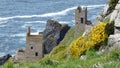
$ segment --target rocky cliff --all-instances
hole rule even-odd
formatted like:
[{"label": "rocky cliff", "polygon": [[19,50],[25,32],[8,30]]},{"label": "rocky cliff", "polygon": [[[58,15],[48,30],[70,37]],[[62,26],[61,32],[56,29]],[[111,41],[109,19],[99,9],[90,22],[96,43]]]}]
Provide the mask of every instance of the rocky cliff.
[{"label": "rocky cliff", "polygon": [[56,21],[52,20],[48,20],[46,26],[46,28],[43,33],[44,41],[44,43],[43,43],[45,50],[44,48],[45,53],[50,53],[51,50],[60,43],[60,40],[61,42],[67,32],[70,28],[67,24],[63,24],[63,25],[60,24]]},{"label": "rocky cliff", "polygon": [[117,46],[117,48],[120,44],[120,0],[109,0],[105,7],[104,8],[101,14],[97,17],[97,21],[106,21],[106,19],[108,23],[110,23],[114,22],[114,34],[109,36],[108,43],[109,46],[115,46],[113,47]]},{"label": "rocky cliff", "polygon": [[119,14],[116,14],[119,12],[115,10],[120,8],[119,4],[120,2],[119,0],[108,0],[108,2],[101,13],[100,14],[97,18],[97,21],[103,21],[107,19],[109,20],[109,18],[111,22],[112,21],[117,17],[115,16]]},{"label": "rocky cliff", "polygon": [[8,61],[11,56],[12,55],[8,54],[7,55],[0,57],[0,65],[4,64],[7,60]]}]

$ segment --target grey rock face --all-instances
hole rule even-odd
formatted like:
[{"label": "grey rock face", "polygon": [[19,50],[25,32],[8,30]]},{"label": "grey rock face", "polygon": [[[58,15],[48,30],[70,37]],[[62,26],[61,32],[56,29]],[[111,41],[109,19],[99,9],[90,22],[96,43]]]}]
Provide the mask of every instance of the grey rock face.
[{"label": "grey rock face", "polygon": [[112,47],[117,46],[118,47],[119,46],[120,48],[120,3],[119,5],[120,1],[120,0],[119,1],[117,5],[116,5],[115,9],[112,13],[110,18],[110,22],[114,21],[115,25],[114,23],[114,32],[115,30],[114,35],[110,35],[108,39],[108,45],[111,47],[110,49],[110,50],[113,50],[111,48],[114,48]]},{"label": "grey rock face", "polygon": [[44,49],[45,51],[43,52],[48,53],[50,53],[51,50],[60,43],[60,40],[61,42],[64,37],[66,33],[70,28],[68,25],[62,25],[60,24],[56,21],[52,20],[48,20],[46,26],[46,28],[43,33],[44,40],[43,45],[44,45]]},{"label": "grey rock face", "polygon": [[120,0],[117,2],[120,3]]},{"label": "grey rock face", "polygon": [[120,4],[117,4],[115,8],[115,9],[119,10],[120,8]]},{"label": "grey rock face", "polygon": [[110,22],[114,21],[117,17],[118,13],[118,10],[114,10],[111,15],[110,20]]},{"label": "grey rock face", "polygon": [[[118,4],[115,6],[115,8],[109,4],[106,4],[102,12],[101,13],[97,18],[97,22],[99,22],[99,21],[104,21],[108,17],[108,15],[111,15],[110,23],[112,21],[115,19],[116,15],[118,14],[116,12],[118,12],[120,8],[120,4],[119,4],[120,3],[120,0],[119,1]],[[114,9],[118,10],[118,11],[114,11]],[[111,2],[111,0],[108,1]],[[111,15],[111,13],[113,14]],[[112,1],[113,2],[113,1]],[[113,11],[114,11],[114,12]],[[113,12],[113,13],[112,13]]]},{"label": "grey rock face", "polygon": [[120,27],[120,12],[116,15],[118,15],[116,19],[115,20],[115,25],[116,27]]},{"label": "grey rock face", "polygon": [[109,46],[120,45],[120,34],[116,34],[114,35],[110,35],[108,40],[108,44]]},{"label": "grey rock face", "polygon": [[104,8],[102,14],[103,15],[107,15],[109,10],[109,5],[107,4]]},{"label": "grey rock face", "polygon": [[[115,7],[115,9],[112,13],[111,15],[110,22],[113,21],[115,21],[117,23],[120,18],[120,4],[118,3]],[[120,3],[120,0],[119,1]]]},{"label": "grey rock face", "polygon": [[[115,25],[114,23],[115,29],[115,34],[119,34],[120,32],[120,4],[118,3],[115,8],[115,9],[112,13],[110,18],[110,22],[114,21]],[[120,0],[119,1],[120,3]]]},{"label": "grey rock face", "polygon": [[8,62],[8,60],[11,56],[12,55],[8,54],[7,55],[0,57],[0,65],[4,64],[7,60]]},{"label": "grey rock face", "polygon": [[62,25],[60,24],[56,21],[52,20],[48,20],[46,26],[46,28],[43,33],[44,38],[46,38],[50,35],[52,35],[53,36],[55,40],[59,38],[59,36],[61,28]]},{"label": "grey rock face", "polygon": [[97,16],[96,21],[97,23],[103,21],[110,13],[111,12],[114,10],[111,10],[109,5],[107,4],[104,8],[102,12],[101,12],[99,16]]}]

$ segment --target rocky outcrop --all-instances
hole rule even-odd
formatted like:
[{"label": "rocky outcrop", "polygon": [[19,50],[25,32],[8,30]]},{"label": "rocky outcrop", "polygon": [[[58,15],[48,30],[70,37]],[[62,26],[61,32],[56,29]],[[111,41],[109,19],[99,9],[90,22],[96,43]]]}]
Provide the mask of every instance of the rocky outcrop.
[{"label": "rocky outcrop", "polygon": [[109,25],[105,28],[107,28],[105,31],[110,34],[108,40],[108,46],[105,46],[107,47],[103,50],[106,52],[107,52],[113,48],[111,47],[117,46],[115,47],[120,47],[120,0],[109,0],[108,2],[101,13],[96,19],[96,23],[103,22],[107,22]]},{"label": "rocky outcrop", "polygon": [[111,13],[110,22],[112,22],[113,20],[114,24],[114,35],[110,35],[108,41],[108,45],[117,46],[115,45],[119,46],[120,44],[120,0],[119,1],[115,7],[114,11]]},{"label": "rocky outcrop", "polygon": [[[115,34],[116,34],[120,33],[120,9],[119,11],[120,7],[120,4],[118,3],[115,8],[115,9],[112,13],[110,18],[110,22],[114,21],[115,22],[114,27],[115,25]],[[119,1],[120,3],[120,0]]]},{"label": "rocky outcrop", "polygon": [[114,35],[110,35],[108,42],[110,42],[108,44],[109,46],[120,45],[120,34],[116,34]]},{"label": "rocky outcrop", "polygon": [[0,57],[0,65],[4,64],[7,60],[8,61],[11,56],[12,55],[8,54],[7,55]]},{"label": "rocky outcrop", "polygon": [[64,37],[66,33],[70,28],[67,24],[62,25],[60,24],[56,21],[52,20],[48,20],[46,26],[46,27],[43,33],[44,41],[43,43],[44,47],[44,52],[46,53],[50,53],[51,50],[60,43],[60,40],[61,42]]},{"label": "rocky outcrop", "polygon": [[114,10],[111,14],[110,21],[111,22],[115,20],[118,14],[118,10]]},{"label": "rocky outcrop", "polygon": [[[107,5],[106,3],[106,5],[101,13],[97,18],[96,20],[98,21],[96,22],[103,21],[108,18],[112,18],[111,19],[110,21],[113,21],[115,18],[117,14],[115,13],[119,12],[114,9],[118,9],[119,5],[118,5],[120,1],[118,0],[109,0],[108,3]],[[111,17],[111,16],[112,16],[113,17]]]}]

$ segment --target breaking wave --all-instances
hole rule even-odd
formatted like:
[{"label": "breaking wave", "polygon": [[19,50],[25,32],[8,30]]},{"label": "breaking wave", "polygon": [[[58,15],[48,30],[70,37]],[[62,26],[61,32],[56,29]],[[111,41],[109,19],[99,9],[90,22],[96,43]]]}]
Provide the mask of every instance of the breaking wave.
[{"label": "breaking wave", "polygon": [[[5,17],[0,17],[0,21],[3,21],[11,19],[20,18],[27,18],[40,17],[49,17],[62,16],[66,15],[68,12],[73,10],[78,6],[73,6],[75,7],[68,8],[64,10],[57,12],[48,13],[37,15],[27,15],[19,16]],[[88,11],[90,9],[94,9],[100,7],[104,7],[106,5],[102,4],[103,5],[91,5],[85,6],[88,7]],[[81,7],[85,7],[84,5]]]},{"label": "breaking wave", "polygon": [[9,36],[12,37],[25,37],[27,35],[24,33],[18,33],[20,34],[16,34]]},{"label": "breaking wave", "polygon": [[45,24],[47,22],[45,21],[28,21],[30,22],[25,22],[26,24],[37,23],[41,23]]}]

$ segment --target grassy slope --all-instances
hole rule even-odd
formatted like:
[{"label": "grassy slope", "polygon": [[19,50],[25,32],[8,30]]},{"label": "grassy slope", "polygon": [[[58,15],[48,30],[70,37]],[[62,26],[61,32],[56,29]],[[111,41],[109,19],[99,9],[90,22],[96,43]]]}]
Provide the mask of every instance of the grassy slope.
[{"label": "grassy slope", "polygon": [[[75,40],[74,35],[74,30],[75,28],[74,27],[70,29],[63,40],[58,46],[54,48],[50,54],[50,58],[55,60],[60,61],[67,59],[68,56],[67,51],[68,46],[70,45],[73,40]],[[83,34],[83,30],[82,33],[81,31],[78,37],[82,35]]]},{"label": "grassy slope", "polygon": [[48,58],[45,58],[47,59],[41,62],[43,63],[23,63],[15,64],[9,63],[5,64],[2,68],[119,68],[120,66],[120,58],[118,54],[120,54],[120,48],[115,49],[117,48],[114,49],[108,53],[105,53],[101,55],[99,55],[94,51],[90,50],[92,51],[87,51],[86,56],[86,60],[82,60],[78,58],[69,58],[69,59],[65,61],[61,61],[59,62],[53,61]]},{"label": "grassy slope", "polygon": [[[87,51],[86,56],[86,60],[82,60],[78,58],[67,58],[69,57],[67,53],[67,50],[66,50],[68,46],[74,39],[74,28],[71,28],[67,34],[64,39],[60,44],[60,45],[55,48],[54,49],[50,54],[51,55],[46,55],[46,57],[39,62],[35,63],[30,62],[26,63],[20,63],[16,64],[10,63],[9,62],[4,65],[1,67],[0,68],[119,68],[120,66],[120,48],[116,49],[115,49],[112,51],[111,51],[108,53],[103,54],[99,55],[95,52],[97,51]],[[61,60],[66,60],[64,61],[59,61]],[[80,33],[80,36],[82,33],[84,32]]]}]

